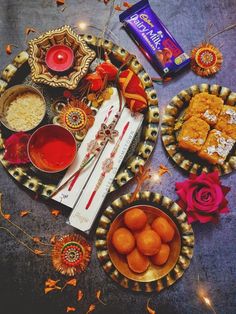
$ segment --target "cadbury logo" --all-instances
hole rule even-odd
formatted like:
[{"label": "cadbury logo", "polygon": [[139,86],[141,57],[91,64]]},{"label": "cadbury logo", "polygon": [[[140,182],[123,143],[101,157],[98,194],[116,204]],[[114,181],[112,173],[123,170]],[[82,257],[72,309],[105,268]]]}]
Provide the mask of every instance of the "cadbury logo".
[{"label": "cadbury logo", "polygon": [[154,26],[151,21],[150,19],[149,19],[147,14],[142,14],[141,13],[140,18],[144,21],[149,25],[152,27],[154,27]]}]

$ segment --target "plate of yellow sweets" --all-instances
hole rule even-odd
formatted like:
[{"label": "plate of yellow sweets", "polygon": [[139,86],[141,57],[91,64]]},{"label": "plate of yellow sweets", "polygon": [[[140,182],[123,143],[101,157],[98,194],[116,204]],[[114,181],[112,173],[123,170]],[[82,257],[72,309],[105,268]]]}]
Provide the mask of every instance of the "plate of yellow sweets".
[{"label": "plate of yellow sweets", "polygon": [[194,173],[209,172],[217,169],[221,175],[228,174],[236,168],[236,94],[229,89],[218,85],[200,84],[202,85],[194,85],[174,96],[166,108],[163,116],[161,129],[162,131],[162,140],[166,150],[175,163],[176,163],[183,169],[190,173]]},{"label": "plate of yellow sweets", "polygon": [[116,200],[107,208],[102,213],[96,233],[97,238],[96,243],[98,257],[104,269],[114,281],[118,282],[121,286],[137,291],[143,291],[147,292],[160,291],[173,284],[176,280],[180,278],[189,265],[193,254],[194,238],[192,227],[187,222],[186,215],[176,203],[161,194],[146,191],[138,193],[136,200],[131,202],[132,194],[127,194],[122,196]]}]

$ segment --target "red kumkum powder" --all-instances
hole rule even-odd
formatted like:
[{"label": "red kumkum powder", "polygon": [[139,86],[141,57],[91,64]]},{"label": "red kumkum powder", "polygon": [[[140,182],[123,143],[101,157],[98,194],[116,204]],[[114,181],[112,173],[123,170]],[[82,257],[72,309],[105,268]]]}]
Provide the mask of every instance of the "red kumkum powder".
[{"label": "red kumkum powder", "polygon": [[33,136],[29,146],[29,151],[30,157],[32,161],[38,168],[42,170],[51,172],[55,172],[63,170],[71,164],[75,156],[76,150],[76,145],[72,135],[66,130],[61,127],[51,128],[49,126],[39,130]]}]

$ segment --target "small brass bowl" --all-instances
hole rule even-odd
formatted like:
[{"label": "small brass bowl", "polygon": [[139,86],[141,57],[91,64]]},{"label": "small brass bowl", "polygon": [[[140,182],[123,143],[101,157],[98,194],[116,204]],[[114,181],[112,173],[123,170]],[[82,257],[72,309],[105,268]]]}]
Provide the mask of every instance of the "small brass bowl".
[{"label": "small brass bowl", "polygon": [[[72,90],[76,88],[79,82],[86,74],[92,61],[93,61],[96,56],[96,52],[89,48],[84,40],[72,30],[71,26],[65,25],[63,27],[49,31],[34,39],[29,42],[29,64],[31,68],[32,80],[37,83],[42,83],[54,87],[63,87]],[[73,66],[68,71],[60,73],[50,70],[46,62],[47,51],[55,45],[61,45],[68,46],[73,51],[74,57]]]},{"label": "small brass bowl", "polygon": [[76,156],[77,151],[77,147],[76,142],[72,133],[65,128],[61,126],[52,124],[48,124],[41,127],[36,130],[31,136],[28,142],[27,148],[28,156],[32,164],[39,170],[46,173],[55,173],[60,172],[68,168],[73,162]]},{"label": "small brass bowl", "polygon": [[[166,214],[158,208],[150,205],[136,205],[127,209],[118,215],[112,223],[109,230],[107,237],[107,243],[109,255],[112,262],[119,272],[129,279],[140,282],[151,282],[159,279],[163,277],[169,273],[171,269],[173,269],[179,257],[180,252],[181,248],[181,239],[179,231],[174,221]],[[164,217],[174,229],[175,233],[173,240],[168,244],[170,247],[170,254],[168,259],[166,263],[161,266],[157,266],[151,263],[151,261],[149,258],[150,264],[147,270],[141,274],[133,272],[129,267],[125,256],[118,253],[113,246],[111,241],[113,233],[115,232],[115,230],[121,227],[126,227],[124,223],[124,214],[129,210],[134,207],[142,209],[146,214],[148,218],[148,223],[151,224],[154,219],[158,217]]]},{"label": "small brass bowl", "polygon": [[[0,99],[0,120],[3,125],[8,129],[11,131],[15,132],[19,132],[21,131],[26,132],[31,131],[37,127],[41,123],[45,116],[46,112],[46,103],[44,98],[40,91],[34,87],[27,85],[15,85],[6,90],[3,94]],[[34,124],[33,127],[29,128],[24,128],[23,125],[21,129],[15,129],[9,125],[9,124],[6,119],[7,110],[12,102],[13,101],[19,96],[28,92],[38,95],[41,99],[43,103],[43,107],[44,106],[42,115],[38,118],[38,123]]]}]

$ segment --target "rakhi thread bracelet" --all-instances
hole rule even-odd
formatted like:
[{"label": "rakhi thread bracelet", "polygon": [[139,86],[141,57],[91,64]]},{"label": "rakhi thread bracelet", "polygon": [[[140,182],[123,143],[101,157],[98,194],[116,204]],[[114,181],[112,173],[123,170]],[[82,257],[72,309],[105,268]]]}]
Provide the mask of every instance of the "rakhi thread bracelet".
[{"label": "rakhi thread bracelet", "polygon": [[[87,154],[85,156],[81,164],[82,170],[84,165],[88,165],[87,161],[89,160],[92,161],[101,151],[105,144],[103,141],[99,143],[98,140],[99,131],[101,130],[102,124],[101,125],[100,130],[96,133],[95,138],[96,139],[91,140],[88,144]],[[70,191],[71,191],[79,176],[81,172],[80,170],[76,175],[73,176],[72,181],[68,189]],[[103,122],[104,123],[106,123],[113,110],[113,106],[111,106]]]},{"label": "rakhi thread bracelet", "polygon": [[110,157],[106,158],[103,163],[102,166],[102,170],[103,170],[99,178],[94,190],[91,195],[87,204],[85,208],[88,210],[94,198],[104,179],[107,173],[109,173],[113,168],[114,162],[114,158],[120,145],[123,138],[129,126],[129,122],[130,124],[129,120],[125,125],[119,138],[111,153],[110,152]]},{"label": "rakhi thread bracelet", "polygon": [[[113,120],[108,126],[104,123],[101,124],[101,128],[100,129],[97,133],[96,137],[98,137],[102,139],[102,144],[101,149],[103,148],[108,141],[114,142],[114,137],[118,135],[118,133],[114,128],[120,116],[120,112],[118,112],[113,119]],[[80,168],[76,171],[60,186],[52,193],[50,197],[52,197],[56,195],[60,190],[64,188],[64,186],[68,184],[72,179],[73,181],[73,185],[71,184],[69,188],[69,192],[71,190],[75,182],[83,169],[91,163],[93,159],[97,156],[97,153],[91,155],[91,157],[87,158],[87,153],[85,157],[85,158],[81,164]],[[110,108],[109,110],[109,116],[111,113]],[[90,143],[93,141],[96,141],[97,144],[97,140],[93,140]],[[108,116],[107,119],[105,118],[107,122]],[[76,180],[73,179],[76,177]]]}]

